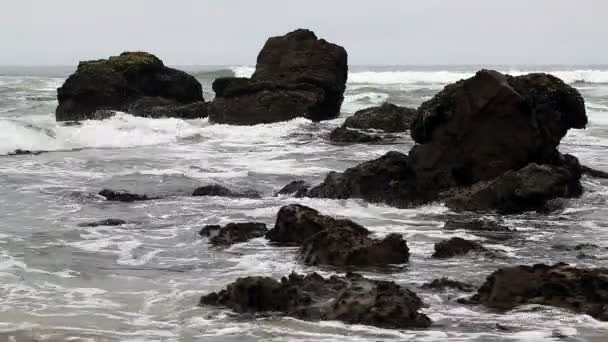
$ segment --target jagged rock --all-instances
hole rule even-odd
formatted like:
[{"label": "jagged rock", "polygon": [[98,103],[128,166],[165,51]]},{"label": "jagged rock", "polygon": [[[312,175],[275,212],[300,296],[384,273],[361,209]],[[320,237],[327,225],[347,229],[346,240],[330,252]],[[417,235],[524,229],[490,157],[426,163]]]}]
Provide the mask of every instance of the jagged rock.
[{"label": "jagged rock", "polygon": [[520,170],[507,172],[494,180],[484,182],[480,182],[469,188],[449,192],[445,194],[445,202],[448,207],[455,210],[478,211],[489,211],[494,210],[504,213],[515,213],[532,210],[544,211],[549,200],[558,197],[576,197],[582,193],[582,187],[580,183],[580,173],[574,168],[560,167],[545,165],[530,164]]},{"label": "jagged rock", "polygon": [[300,256],[305,264],[310,265],[353,266],[384,266],[392,264],[402,264],[408,262],[409,258],[409,249],[406,242],[400,234],[390,234],[382,240],[373,239],[364,234],[348,229],[327,229],[316,234],[304,241],[300,249]]},{"label": "jagged rock", "polygon": [[374,129],[390,133],[404,132],[409,129],[412,122],[416,115],[416,110],[412,108],[402,107],[386,102],[380,106],[372,107],[357,111],[353,116],[347,118],[342,126],[346,128],[365,129],[365,130]]},{"label": "jagged rock", "polygon": [[483,252],[488,251],[483,246],[476,242],[457,237],[455,237],[448,240],[445,240],[435,244],[434,246],[435,250],[432,256],[434,258],[450,258],[456,256],[469,254],[467,253],[471,252]]},{"label": "jagged rock", "polygon": [[217,184],[213,184],[200,187],[194,190],[192,196],[198,197],[199,196],[216,196],[221,197],[244,198],[261,198],[261,195],[255,191],[251,190],[248,190],[244,192],[235,192],[223,186]]},{"label": "jagged rock", "polygon": [[541,264],[530,266],[521,266],[502,268],[492,273],[471,299],[462,302],[480,304],[503,310],[510,310],[520,305],[535,304],[546,305],[564,308],[592,316],[600,320],[608,321],[608,269],[604,268],[590,269],[582,269],[560,263],[552,266]]},{"label": "jagged rock", "polygon": [[284,121],[299,117],[305,117],[315,121],[336,118],[339,114],[347,77],[347,54],[343,47],[318,39],[314,33],[308,30],[300,29],[282,36],[269,38],[257,58],[256,70],[251,79],[243,78],[219,78],[212,85],[217,97],[209,105],[209,118],[211,122],[227,124],[246,125]]},{"label": "jagged rock", "polygon": [[247,223],[230,223],[222,227],[218,225],[208,225],[202,228],[199,233],[201,236],[208,237],[211,244],[222,246],[226,246],[247,241],[254,238],[262,237],[268,232],[265,223],[249,222]]},{"label": "jagged rock", "polygon": [[130,202],[158,199],[153,197],[149,197],[146,195],[130,193],[122,190],[116,190],[104,189],[98,193],[109,201]]},{"label": "jagged rock", "polygon": [[279,190],[274,196],[287,195],[293,195],[297,198],[305,196],[308,191],[310,187],[310,183],[300,180],[296,180],[298,181],[293,181],[289,183]]},{"label": "jagged rock", "polygon": [[430,327],[431,320],[419,311],[423,304],[421,299],[413,292],[388,281],[370,280],[358,274],[349,273],[344,277],[333,276],[327,280],[316,273],[301,275],[291,273],[289,277],[282,278],[280,282],[270,277],[254,277],[240,278],[221,291],[203,296],[200,301],[201,305],[225,306],[239,313],[257,313],[264,314],[277,313],[305,320],[338,320],[350,324],[362,324],[397,329]]},{"label": "jagged rock", "polygon": [[119,219],[115,219],[109,218],[111,219],[99,220],[101,221],[90,222],[78,224],[79,227],[89,227],[108,226],[117,226],[127,224],[128,222],[124,220]]},{"label": "jagged rock", "polygon": [[[105,113],[109,110],[128,112],[135,115],[158,116],[168,115],[187,118],[206,116],[206,111],[201,103],[203,100],[201,84],[192,76],[182,71],[166,67],[160,59],[153,55],[145,52],[125,52],[118,56],[92,61],[80,62],[75,73],[71,75],[57,91],[57,96],[59,104],[56,110],[56,121],[74,121],[100,118],[100,113]],[[156,107],[145,107],[141,101],[148,103],[150,98],[155,98]],[[185,106],[192,104],[196,109]]]},{"label": "jagged rock", "polygon": [[435,279],[429,283],[426,283],[421,286],[421,288],[430,289],[443,290],[447,288],[453,288],[465,292],[471,292],[475,290],[475,288],[473,285],[443,277],[444,278]]},{"label": "jagged rock", "polygon": [[374,135],[369,134],[343,127],[338,127],[332,131],[329,136],[329,139],[334,142],[345,143],[364,143],[379,142],[383,140],[380,136]]},{"label": "jagged rock", "polygon": [[368,230],[360,225],[350,220],[344,219],[338,219],[320,214],[317,210],[302,205],[294,204],[284,206],[279,210],[274,228],[271,229],[266,236],[270,241],[282,245],[299,245],[307,239],[324,230],[346,229],[354,232],[360,235],[367,235],[371,233]]}]

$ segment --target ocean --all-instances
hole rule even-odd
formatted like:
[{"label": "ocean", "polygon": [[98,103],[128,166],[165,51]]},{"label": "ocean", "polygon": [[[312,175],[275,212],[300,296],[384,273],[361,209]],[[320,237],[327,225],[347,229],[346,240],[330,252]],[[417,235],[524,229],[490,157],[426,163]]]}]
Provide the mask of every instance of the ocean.
[{"label": "ocean", "polygon": [[[481,66],[351,66],[342,114],[338,119],[316,123],[300,118],[287,122],[247,127],[208,124],[207,119],[193,120],[139,118],[122,113],[103,121],[86,121],[79,125],[65,125],[55,122],[56,90],[76,67],[0,67],[0,299],[0,341],[66,340],[99,341],[588,341],[607,341],[608,323],[561,309],[541,306],[524,306],[502,314],[480,306],[465,306],[454,301],[462,292],[436,292],[419,288],[424,283],[443,276],[480,285],[491,271],[508,265],[564,262],[583,267],[608,267],[608,181],[584,177],[585,195],[568,201],[565,210],[549,214],[491,216],[517,231],[512,239],[496,242],[462,231],[442,230],[445,220],[459,215],[438,204],[409,209],[399,209],[357,200],[298,199],[272,196],[289,181],[302,179],[314,184],[321,182],[328,171],[340,171],[393,150],[407,152],[413,143],[408,134],[402,134],[391,144],[353,145],[331,144],[325,137],[356,110],[388,102],[415,108],[449,83],[472,76]],[[220,289],[238,277],[253,275],[283,276],[293,271],[335,274],[336,270],[304,266],[296,261],[296,248],[277,248],[260,238],[225,249],[213,249],[197,233],[203,225],[256,220],[272,226],[280,206],[300,202],[332,216],[350,218],[381,236],[394,232],[403,234],[411,251],[410,263],[393,272],[365,271],[364,276],[394,281],[417,292],[427,305],[423,310],[434,322],[432,328],[420,330],[390,330],[331,322],[308,322],[282,317],[255,318],[238,316],[225,309],[196,306],[201,295]],[[577,88],[584,97],[590,122],[586,130],[570,130],[559,150],[576,155],[584,165],[608,172],[608,66],[488,66],[515,75],[539,71],[550,72]],[[430,259],[435,242],[455,236],[481,241],[499,255],[496,259],[482,255],[442,260]],[[219,76],[248,76],[255,70],[250,66],[179,66],[197,77],[203,86],[205,100],[213,99],[211,84]],[[216,182],[232,189],[254,189],[264,194],[260,199],[187,197],[197,186]],[[104,186],[163,195],[163,199],[125,204],[108,202],[96,195]],[[130,224],[114,227],[79,227],[81,223],[109,218],[124,219]],[[591,252],[565,251],[555,245],[598,244]],[[38,155],[8,155],[16,150],[48,151]]]}]

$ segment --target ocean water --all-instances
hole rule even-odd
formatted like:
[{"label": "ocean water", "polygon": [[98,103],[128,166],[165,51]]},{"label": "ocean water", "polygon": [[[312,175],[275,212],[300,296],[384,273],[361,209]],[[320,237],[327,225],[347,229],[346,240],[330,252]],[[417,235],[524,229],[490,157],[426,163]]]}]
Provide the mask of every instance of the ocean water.
[{"label": "ocean water", "polygon": [[[393,150],[408,151],[413,141],[404,133],[394,144],[342,146],[327,142],[326,135],[356,110],[390,101],[396,104],[416,107],[449,83],[471,76],[480,66],[392,67],[351,66],[342,117],[317,124],[301,118],[287,122],[249,127],[210,125],[207,120],[149,119],[120,114],[106,121],[87,121],[79,126],[66,126],[55,123],[56,89],[74,69],[70,67],[0,67],[0,341],[63,340],[94,341],[529,341],[608,341],[608,323],[564,310],[540,306],[524,306],[503,314],[480,306],[464,306],[454,301],[463,293],[420,290],[420,284],[444,276],[479,285],[491,271],[507,265],[564,262],[583,267],[608,267],[608,181],[584,178],[585,195],[567,202],[566,210],[547,215],[486,216],[517,230],[512,239],[494,242],[464,231],[442,231],[444,221],[458,215],[437,204],[411,209],[399,209],[352,200],[273,198],[273,193],[291,180],[302,179],[318,184],[329,170],[339,171]],[[394,232],[404,234],[412,253],[411,262],[392,272],[363,271],[366,276],[392,280],[417,292],[427,304],[423,310],[435,323],[425,330],[390,330],[331,322],[308,322],[282,317],[240,317],[225,309],[196,306],[201,295],[221,288],[238,277],[250,275],[284,276],[292,271],[332,274],[337,270],[305,267],[297,262],[295,248],[276,248],[260,238],[222,250],[212,248],[197,234],[202,225],[256,220],[272,226],[279,207],[291,203],[302,203],[332,215],[353,219],[381,236]],[[608,66],[494,66],[501,71],[516,74],[538,71],[550,72],[579,89],[585,99],[590,122],[586,130],[570,131],[559,149],[577,156],[582,163],[608,172]],[[480,240],[500,257],[469,256],[441,261],[430,259],[434,242],[455,236]],[[260,199],[196,198],[185,196],[200,184],[219,183],[235,189],[255,189],[265,195]],[[211,82],[218,76],[249,76],[253,71],[252,66],[204,67],[182,67],[202,81],[205,99],[212,99]],[[107,185],[166,195],[164,199],[129,204],[105,202],[96,193]],[[590,252],[595,258],[580,258],[577,251],[561,251],[551,247],[558,244],[573,245],[590,242],[602,247]],[[84,228],[79,223],[117,217],[131,222],[125,226]],[[38,155],[8,156],[17,149],[51,151]]]}]

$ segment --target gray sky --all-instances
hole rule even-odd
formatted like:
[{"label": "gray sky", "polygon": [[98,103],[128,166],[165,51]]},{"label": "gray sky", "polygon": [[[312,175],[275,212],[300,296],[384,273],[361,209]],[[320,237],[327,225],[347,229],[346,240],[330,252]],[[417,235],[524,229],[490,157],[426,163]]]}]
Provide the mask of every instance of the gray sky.
[{"label": "gray sky", "polygon": [[102,58],[127,50],[143,50],[155,53],[168,64],[178,65],[239,64],[255,64],[255,58],[267,37],[282,34],[299,27],[312,29],[321,37],[344,46],[348,51],[351,64],[608,64],[608,19],[608,1],[603,0],[300,0],[3,0],[0,12],[0,65],[73,65],[79,60]]}]

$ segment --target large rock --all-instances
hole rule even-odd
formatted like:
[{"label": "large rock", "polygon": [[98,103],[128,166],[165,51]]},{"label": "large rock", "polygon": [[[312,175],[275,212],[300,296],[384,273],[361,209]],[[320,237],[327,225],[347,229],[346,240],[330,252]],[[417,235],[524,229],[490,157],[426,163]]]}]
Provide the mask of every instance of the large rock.
[{"label": "large rock", "polygon": [[103,113],[108,110],[128,112],[135,115],[156,117],[161,116],[169,116],[189,118],[206,116],[206,107],[203,100],[201,84],[192,76],[182,71],[166,67],[160,59],[153,55],[145,52],[125,52],[118,56],[92,61],[80,62],[75,73],[71,75],[57,91],[57,96],[59,104],[56,110],[56,120],[63,121],[93,119],[99,118],[99,113]]},{"label": "large rock", "polygon": [[224,226],[214,225],[208,225],[202,228],[199,235],[209,238],[210,243],[217,246],[228,246],[233,244],[245,242],[252,239],[264,236],[268,231],[264,223],[252,222],[247,222],[243,223],[230,223]]},{"label": "large rock", "polygon": [[400,234],[390,234],[381,240],[373,239],[366,234],[362,234],[349,229],[327,229],[316,234],[304,241],[300,249],[300,257],[306,265],[355,266],[384,266],[394,264],[402,264],[408,262],[409,258],[409,249],[406,242]]},{"label": "large rock", "polygon": [[553,76],[546,74],[532,74],[515,77],[507,76],[495,71],[481,70],[473,77],[448,86],[434,97],[419,107],[418,115],[412,124],[411,136],[418,144],[410,151],[410,157],[419,177],[444,189],[454,187],[471,185],[479,181],[491,180],[510,170],[518,170],[530,163],[551,164],[558,158],[557,146],[570,128],[584,128],[588,122],[583,99],[577,90]]},{"label": "large rock", "polygon": [[372,107],[357,111],[353,116],[347,118],[342,126],[344,127],[369,130],[370,129],[381,130],[390,133],[404,132],[408,130],[417,113],[416,109],[398,106],[387,102],[380,106]]},{"label": "large rock", "polygon": [[317,210],[302,205],[294,204],[284,206],[279,210],[274,228],[270,230],[266,236],[271,242],[282,245],[299,245],[312,236],[324,230],[346,229],[361,235],[367,235],[371,233],[368,230],[360,225],[348,219],[336,219],[332,217],[320,214]]},{"label": "large rock", "polygon": [[256,70],[251,78],[219,78],[212,85],[217,97],[209,104],[209,117],[212,122],[225,124],[250,125],[290,120],[296,117],[305,117],[315,121],[334,118],[339,115],[347,78],[347,54],[344,48],[317,38],[315,34],[308,30],[299,29],[282,36],[269,38],[257,58]]},{"label": "large rock", "polygon": [[344,127],[337,127],[330,133],[329,138],[331,141],[339,143],[369,143],[378,142],[382,141],[382,137],[362,132]]},{"label": "large rock", "polygon": [[467,254],[471,252],[481,252],[488,251],[482,245],[474,241],[464,239],[459,237],[455,237],[450,239],[439,242],[434,245],[434,252],[432,256],[434,258],[444,259]]},{"label": "large rock", "polygon": [[240,278],[221,291],[203,296],[200,301],[200,305],[211,305],[227,307],[239,313],[258,313],[263,314],[278,313],[283,316],[289,316],[305,320],[338,320],[350,324],[363,324],[386,328],[404,329],[430,327],[431,321],[427,316],[419,312],[423,304],[422,300],[413,292],[399,286],[393,282],[367,279],[360,275],[349,273],[343,277],[333,276],[327,280],[316,273],[305,275],[292,274],[278,281],[268,277],[254,277]]},{"label": "large rock", "polygon": [[540,264],[529,266],[518,266],[499,269],[486,278],[486,282],[478,289],[477,293],[467,302],[484,304],[490,307],[505,310],[510,310],[520,305],[537,304],[561,307],[592,316],[600,320],[608,321],[608,269],[604,268],[590,269],[583,269],[572,267],[561,263],[551,266]]}]

